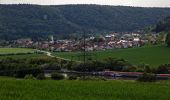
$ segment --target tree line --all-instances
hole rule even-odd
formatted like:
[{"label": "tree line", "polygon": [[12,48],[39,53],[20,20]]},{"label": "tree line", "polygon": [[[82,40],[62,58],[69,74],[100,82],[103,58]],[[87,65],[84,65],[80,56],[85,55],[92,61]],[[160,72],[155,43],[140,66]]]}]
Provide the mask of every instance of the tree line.
[{"label": "tree line", "polygon": [[115,71],[134,72],[142,72],[160,74],[170,74],[170,64],[161,65],[157,68],[151,68],[147,65],[146,64],[136,65],[131,64],[127,61],[123,59],[113,58],[110,57],[104,60],[91,60],[84,63],[78,62],[69,61],[61,60],[56,58],[44,57],[34,58],[30,58],[20,59],[7,57],[7,58],[0,59],[0,75],[3,76],[11,76],[15,77],[24,78],[25,76],[30,74],[36,77],[40,74],[45,72],[45,70],[48,70],[59,71],[62,69],[66,69],[74,71],[83,72],[92,72],[109,70],[111,71]]}]

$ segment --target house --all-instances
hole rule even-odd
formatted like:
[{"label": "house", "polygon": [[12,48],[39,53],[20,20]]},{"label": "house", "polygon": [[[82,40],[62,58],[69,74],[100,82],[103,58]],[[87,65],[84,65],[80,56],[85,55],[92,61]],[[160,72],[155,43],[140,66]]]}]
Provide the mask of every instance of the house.
[{"label": "house", "polygon": [[132,40],[136,42],[140,41],[141,40],[137,37]]},{"label": "house", "polygon": [[110,41],[113,40],[112,35],[106,35],[105,37],[106,41]]},{"label": "house", "polygon": [[93,40],[96,38],[92,36],[88,39]]},{"label": "house", "polygon": [[93,51],[95,49],[92,47],[86,47],[86,51]]}]

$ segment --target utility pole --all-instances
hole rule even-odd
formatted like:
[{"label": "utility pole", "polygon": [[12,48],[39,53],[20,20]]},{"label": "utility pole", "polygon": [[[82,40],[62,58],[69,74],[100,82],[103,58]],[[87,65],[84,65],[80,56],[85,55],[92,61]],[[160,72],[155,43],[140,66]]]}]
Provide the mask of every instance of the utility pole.
[{"label": "utility pole", "polygon": [[86,64],[88,59],[86,58],[88,57],[92,57],[93,54],[87,51],[87,43],[88,45],[86,38],[87,37],[86,33],[87,35],[86,31],[83,31],[82,36],[81,34],[82,37],[80,41],[81,41],[80,46],[81,53],[79,57],[82,59],[82,70],[84,74],[83,76],[85,77],[85,72],[87,71],[86,66],[87,68],[87,64]]},{"label": "utility pole", "polygon": [[[85,69],[86,57],[86,38],[84,30],[83,32],[83,64],[84,62],[83,66]],[[84,69],[84,71],[85,71],[85,70]]]},{"label": "utility pole", "polygon": [[83,56],[82,54],[83,58],[83,66],[84,70],[83,68],[84,73],[86,70],[87,72],[86,68],[86,64],[88,59],[86,58],[88,57],[92,57],[93,54],[89,53],[91,52],[88,52],[86,48],[87,48],[87,44],[86,39],[87,36],[85,31],[83,31],[83,47],[81,48],[83,48],[82,52]]}]

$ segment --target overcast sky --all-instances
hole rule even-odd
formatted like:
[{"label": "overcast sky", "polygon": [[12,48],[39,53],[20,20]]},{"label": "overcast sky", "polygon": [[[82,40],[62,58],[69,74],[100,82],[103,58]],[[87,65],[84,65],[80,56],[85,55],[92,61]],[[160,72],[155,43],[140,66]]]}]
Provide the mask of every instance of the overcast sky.
[{"label": "overcast sky", "polygon": [[150,7],[170,7],[170,0],[0,0],[0,3],[3,4],[16,4],[21,3],[30,4],[34,4],[49,5],[59,5],[63,4],[61,5],[68,4],[94,4],[109,5],[118,5],[131,6],[135,6]]}]

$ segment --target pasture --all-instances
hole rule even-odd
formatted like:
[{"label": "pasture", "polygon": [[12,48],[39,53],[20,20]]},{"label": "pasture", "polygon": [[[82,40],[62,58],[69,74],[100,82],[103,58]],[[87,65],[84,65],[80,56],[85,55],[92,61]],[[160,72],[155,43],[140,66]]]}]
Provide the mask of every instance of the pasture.
[{"label": "pasture", "polygon": [[22,59],[33,58],[46,57],[48,57],[44,54],[23,54],[21,55],[6,55],[0,56],[0,59],[12,58],[15,59]]},{"label": "pasture", "polygon": [[23,48],[0,48],[0,59],[10,58],[19,59],[33,58],[40,57],[46,57],[46,55],[44,54],[34,53],[37,51],[35,49]]},{"label": "pasture", "polygon": [[24,53],[34,53],[36,51],[34,49],[22,48],[0,48],[0,54],[11,54]]},{"label": "pasture", "polygon": [[[132,64],[137,65],[145,63],[146,64],[150,65],[152,67],[156,67],[162,64],[169,64],[170,62],[170,48],[163,46],[150,46],[146,47],[135,48],[123,49],[117,49],[102,51],[90,52],[93,53],[92,59],[101,60],[105,59],[109,57],[118,58],[122,58],[128,61]],[[81,61],[83,57],[82,54],[83,53],[77,52],[57,52],[52,54],[58,57],[70,59],[76,60],[80,60]]]},{"label": "pasture", "polygon": [[120,80],[108,81],[77,81],[79,80],[71,81],[63,80],[59,81],[49,80],[45,80],[41,81],[37,80],[26,80],[22,79],[2,78],[1,76],[0,81],[0,99],[3,100],[169,100],[170,98],[170,94],[169,96],[170,90],[170,83],[169,81],[165,82],[147,83],[141,83],[134,81],[124,81]]}]

